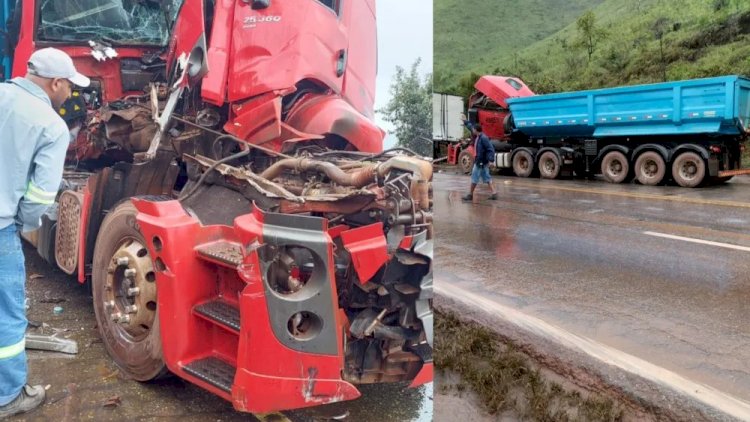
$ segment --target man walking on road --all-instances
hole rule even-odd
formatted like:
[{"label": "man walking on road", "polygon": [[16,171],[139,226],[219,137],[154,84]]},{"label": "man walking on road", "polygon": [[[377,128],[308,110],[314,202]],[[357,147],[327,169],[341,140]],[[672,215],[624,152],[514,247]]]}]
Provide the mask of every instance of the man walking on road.
[{"label": "man walking on road", "polygon": [[68,128],[56,111],[71,94],[74,84],[84,87],[89,86],[89,79],[77,72],[71,58],[61,50],[46,48],[37,51],[29,58],[27,76],[13,79],[0,85],[0,202],[0,419],[32,410],[45,402],[44,387],[27,385],[27,364],[24,339],[27,322],[25,311],[25,265],[18,230],[29,231],[40,227],[40,217],[54,201],[61,181],[65,157],[71,138]]},{"label": "man walking on road", "polygon": [[473,195],[477,185],[481,181],[488,184],[489,188],[492,192],[488,199],[494,200],[498,198],[493,185],[489,170],[489,165],[494,159],[495,152],[492,144],[487,136],[482,131],[481,125],[477,124],[471,128],[476,138],[475,145],[475,150],[476,154],[473,167],[471,174],[471,182],[470,193],[461,198],[466,201],[473,201]]}]

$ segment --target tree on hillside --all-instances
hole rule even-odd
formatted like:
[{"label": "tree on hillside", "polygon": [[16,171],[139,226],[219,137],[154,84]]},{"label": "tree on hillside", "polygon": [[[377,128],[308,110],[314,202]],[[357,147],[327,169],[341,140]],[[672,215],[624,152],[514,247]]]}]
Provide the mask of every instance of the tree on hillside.
[{"label": "tree on hillside", "polygon": [[663,39],[666,33],[669,31],[670,25],[669,19],[665,17],[659,17],[653,24],[651,28],[655,38],[659,41],[660,56],[660,60],[662,73],[662,81],[667,81],[665,57],[663,43]]},{"label": "tree on hillside", "polygon": [[424,156],[430,156],[432,152],[431,136],[432,124],[432,74],[428,74],[423,80],[417,70],[422,59],[417,59],[408,71],[398,66],[390,87],[391,99],[384,108],[377,110],[387,122],[392,123],[395,127],[394,133],[398,139],[398,145],[412,150]]},{"label": "tree on hillside", "polygon": [[588,55],[588,62],[590,63],[593,54],[596,50],[597,45],[606,37],[606,32],[601,28],[596,25],[596,18],[594,12],[589,10],[577,19],[576,24],[579,36],[577,45],[585,48]]}]

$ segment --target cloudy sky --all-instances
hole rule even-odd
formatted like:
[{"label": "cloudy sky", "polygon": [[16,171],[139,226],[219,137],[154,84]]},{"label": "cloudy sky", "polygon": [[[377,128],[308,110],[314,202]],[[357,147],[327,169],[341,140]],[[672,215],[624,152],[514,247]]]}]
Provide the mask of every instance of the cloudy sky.
[{"label": "cloudy sky", "polygon": [[[397,66],[408,69],[417,58],[422,58],[419,70],[422,75],[432,72],[433,63],[432,58],[433,43],[432,24],[433,0],[377,0],[376,4],[378,35],[378,68],[375,109],[383,108],[390,98],[389,88]],[[388,132],[391,126],[378,115],[376,119],[379,126]],[[386,136],[384,147],[388,148],[394,145],[396,141],[393,135]]]}]

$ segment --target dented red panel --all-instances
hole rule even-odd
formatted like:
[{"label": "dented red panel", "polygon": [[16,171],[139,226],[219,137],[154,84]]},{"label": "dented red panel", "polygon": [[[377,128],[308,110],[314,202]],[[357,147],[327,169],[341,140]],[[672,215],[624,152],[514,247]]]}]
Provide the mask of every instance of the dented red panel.
[{"label": "dented red panel", "polygon": [[342,88],[343,78],[336,75],[336,61],[338,53],[347,48],[345,30],[336,13],[319,1],[271,1],[269,8],[253,10],[250,2],[236,1],[235,6],[229,72],[228,101],[233,102],[271,91],[293,87],[299,81],[306,79],[318,80],[340,94]]},{"label": "dented red panel", "polygon": [[359,278],[360,283],[364,284],[369,281],[388,260],[387,245],[382,223],[377,223],[346,231],[340,234],[345,248],[351,255],[353,264]]},{"label": "dented red panel", "polygon": [[[281,343],[273,330],[257,248],[250,248],[238,272],[246,284],[240,296],[241,316],[241,326],[253,328],[241,331],[238,355],[238,368],[232,393],[234,406],[239,410],[257,412],[267,412],[282,409],[299,408],[358,398],[361,394],[354,386],[340,378],[343,368],[343,346],[339,341],[336,354],[311,353],[294,350]],[[243,244],[258,245],[263,243],[262,233],[264,228],[263,213],[257,209],[252,213],[235,218],[236,231]],[[335,304],[331,302],[337,321],[331,321],[336,327],[337,332],[342,333],[346,322],[341,316]],[[335,295],[335,280],[331,279],[328,286]],[[332,254],[332,242],[328,250]]]},{"label": "dented red panel", "polygon": [[[224,226],[201,227],[198,221],[186,213],[178,201],[154,202],[133,198],[133,203],[139,211],[137,221],[146,240],[150,255],[157,264],[156,280],[158,287],[157,304],[164,360],[170,371],[230,401],[231,395],[207,383],[186,374],[181,365],[208,355],[214,352],[225,360],[233,363],[236,355],[237,339],[217,326],[211,326],[193,314],[193,306],[216,295],[217,285],[206,280],[217,280],[216,267],[210,267],[197,260],[192,246],[231,236],[231,228]],[[159,248],[155,247],[154,240],[159,237]]]},{"label": "dented red panel", "polygon": [[[203,0],[185,0],[181,7],[171,35],[169,47],[169,53],[167,62],[168,66],[168,72],[181,72],[184,67],[175,70],[175,61],[187,60],[194,48],[202,42],[205,48],[205,39],[204,16]],[[205,51],[197,51],[196,54],[200,54],[199,60],[205,60]],[[179,73],[175,74],[179,77]]]},{"label": "dented red panel", "polygon": [[290,112],[286,122],[298,130],[307,133],[320,134],[333,133],[346,139],[359,151],[376,153],[382,151],[383,145],[384,132],[370,120],[356,110],[342,98],[334,96],[310,96]]},{"label": "dented red panel", "polygon": [[344,88],[342,94],[355,108],[371,120],[375,118],[373,109],[377,71],[376,54],[377,48],[376,25],[375,0],[361,0],[359,1],[342,1],[343,18],[348,31],[349,38],[348,43],[346,72],[344,78]]},{"label": "dented red panel", "polygon": [[511,98],[532,96],[536,94],[525,85],[525,83],[518,78],[505,76],[499,76],[487,75],[482,77],[475,83],[475,88],[491,99],[503,108],[508,108],[507,99]]},{"label": "dented red panel", "polygon": [[269,93],[253,100],[232,106],[232,111],[233,117],[224,125],[224,129],[228,132],[242,139],[248,140],[255,144],[261,145],[272,141],[276,141],[271,145],[265,145],[266,147],[279,151],[281,145],[278,138],[281,134],[281,98],[273,93]]},{"label": "dented red panel", "polygon": [[420,371],[409,386],[413,388],[433,381],[434,370],[432,361],[424,364]]},{"label": "dented red panel", "polygon": [[[342,341],[333,349],[336,353],[328,354],[298,351],[281,344],[273,330],[257,246],[263,245],[264,214],[256,208],[253,212],[237,217],[234,226],[204,226],[186,213],[178,201],[154,202],[132,199],[139,212],[137,221],[148,243],[149,253],[157,263],[158,305],[165,363],[172,372],[233,403],[237,410],[259,413],[306,407],[356,398],[361,394],[352,384],[341,379],[344,359]],[[243,284],[238,300],[226,297],[239,308],[242,329],[238,333],[211,323],[195,314],[194,306],[216,297],[217,279],[220,284],[230,282]],[[211,355],[235,366],[236,371],[230,394],[187,373],[183,365]],[[230,241],[243,246],[244,261],[234,270],[209,265],[198,259],[194,248],[201,244]],[[331,322],[338,333],[343,333],[347,322],[335,303],[330,303],[335,316]],[[337,297],[333,277],[329,285],[333,298]],[[327,248],[332,253],[332,241]]]},{"label": "dented red panel", "polygon": [[226,83],[227,85],[231,45],[232,43],[231,36],[232,34],[231,27],[234,16],[234,6],[235,0],[218,0],[215,5],[213,23],[207,57],[210,68],[208,74],[204,77],[201,88],[201,92],[202,96],[205,101],[215,105],[220,106],[224,104],[226,97]]}]

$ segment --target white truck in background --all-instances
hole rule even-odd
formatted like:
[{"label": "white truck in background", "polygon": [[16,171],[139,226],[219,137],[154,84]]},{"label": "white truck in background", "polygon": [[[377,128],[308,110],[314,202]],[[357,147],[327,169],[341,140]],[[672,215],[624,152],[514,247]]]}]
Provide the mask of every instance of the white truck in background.
[{"label": "white truck in background", "polygon": [[437,159],[447,155],[447,146],[451,143],[458,142],[463,137],[464,131],[463,123],[461,119],[461,114],[464,113],[464,102],[462,97],[443,93],[433,93],[432,103],[433,109],[433,158]]}]

